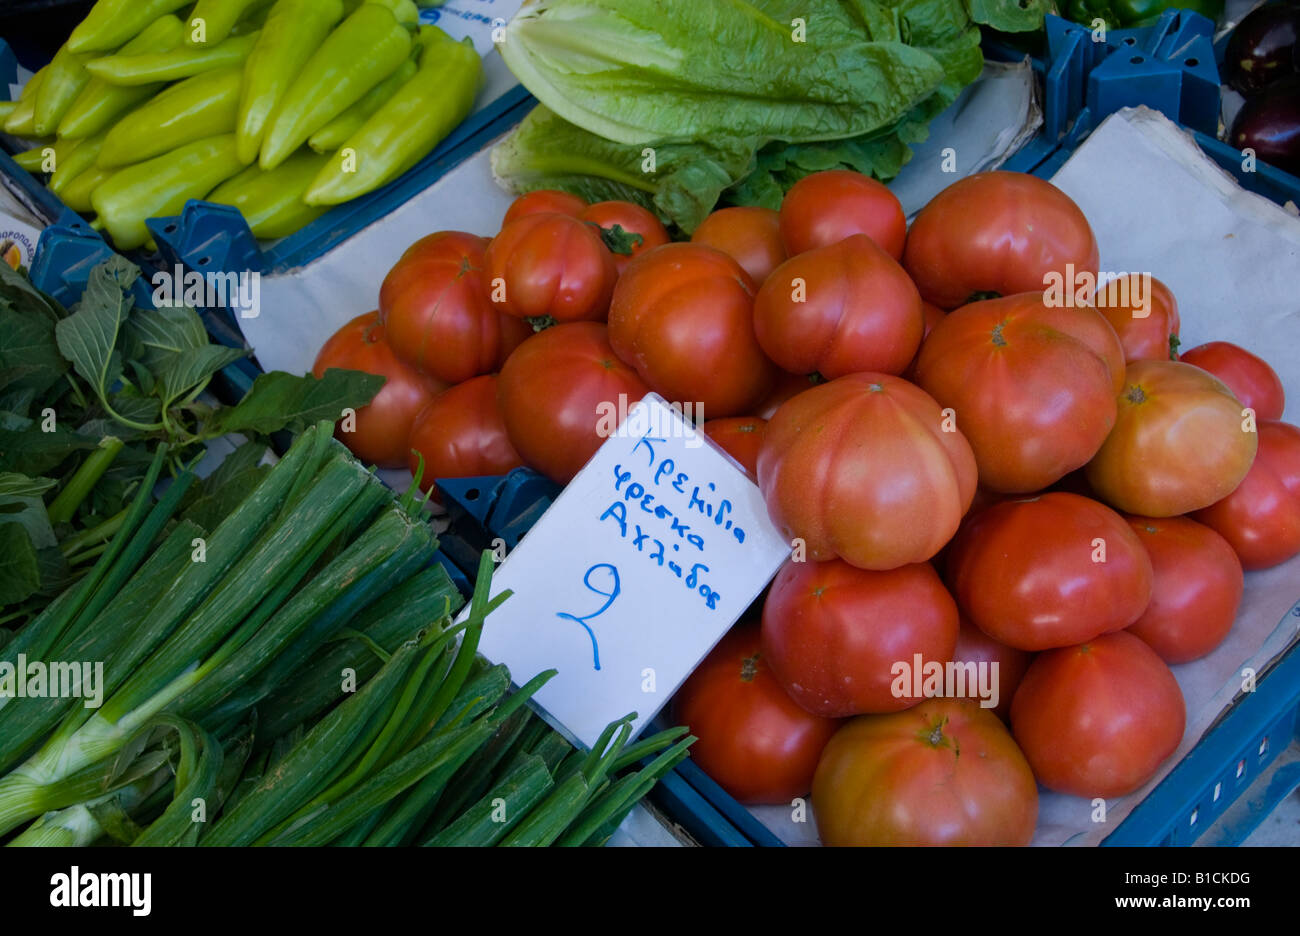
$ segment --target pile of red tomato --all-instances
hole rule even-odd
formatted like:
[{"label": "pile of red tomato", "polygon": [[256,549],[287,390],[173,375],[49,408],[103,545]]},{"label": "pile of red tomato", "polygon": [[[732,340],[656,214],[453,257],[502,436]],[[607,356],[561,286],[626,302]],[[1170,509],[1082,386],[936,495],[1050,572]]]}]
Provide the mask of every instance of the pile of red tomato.
[{"label": "pile of red tomato", "polygon": [[[1264,360],[1220,341],[1178,353],[1178,301],[1160,281],[1136,275],[1092,293],[1099,260],[1094,234],[1077,205],[1049,183],[1020,173],[987,172],[954,183],[921,211],[910,228],[889,188],[851,171],[811,174],[791,189],[779,211],[732,207],[713,213],[687,242],[674,242],[653,214],[627,202],[588,203],[560,192],[534,192],[515,201],[494,239],[443,231],[413,244],[383,281],[378,311],[354,320],[326,343],[316,364],[381,372],[389,382],[342,439],[363,459],[389,466],[424,458],[426,479],[501,474],[523,463],[565,484],[601,445],[600,413],[654,391],[709,418],[704,429],[757,480],[773,522],[793,547],[762,605],[761,621],[742,622],[714,650],[674,698],[674,717],[699,736],[692,757],[742,803],[787,803],[808,793],[824,844],[1028,843],[1035,829],[1039,787],[1091,798],[1124,796],[1147,783],[1184,737],[1185,703],[1170,667],[1209,654],[1230,632],[1243,591],[1243,570],[1267,568],[1300,553],[1300,429],[1282,422],[1283,386]],[[963,696],[898,677],[900,663],[997,664],[996,699],[969,686]],[[1053,292],[1047,282],[1083,272],[1094,279]]]}]

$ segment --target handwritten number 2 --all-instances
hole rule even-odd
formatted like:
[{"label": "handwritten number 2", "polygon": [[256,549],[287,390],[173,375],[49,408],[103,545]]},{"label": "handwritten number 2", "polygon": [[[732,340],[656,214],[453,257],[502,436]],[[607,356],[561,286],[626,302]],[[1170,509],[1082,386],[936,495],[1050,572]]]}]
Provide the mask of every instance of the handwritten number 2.
[{"label": "handwritten number 2", "polygon": [[[608,563],[599,563],[589,568],[584,575],[583,581],[586,588],[593,593],[606,599],[604,603],[595,611],[584,616],[578,616],[565,612],[557,612],[557,617],[575,622],[582,626],[590,638],[592,642],[594,670],[601,670],[597,637],[588,622],[604,613],[619,595],[621,590],[621,584],[617,567]],[[603,578],[608,580],[609,586],[604,591],[598,581]],[[593,575],[602,569],[606,574],[596,576],[597,582],[593,584]]]}]

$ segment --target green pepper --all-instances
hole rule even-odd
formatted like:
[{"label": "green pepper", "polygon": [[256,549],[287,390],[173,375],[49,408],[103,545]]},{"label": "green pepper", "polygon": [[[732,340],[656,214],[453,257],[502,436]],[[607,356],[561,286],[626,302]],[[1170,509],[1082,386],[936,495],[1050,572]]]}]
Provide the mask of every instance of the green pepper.
[{"label": "green pepper", "polygon": [[257,41],[260,32],[254,32],[246,35],[234,36],[216,45],[197,48],[179,48],[166,52],[137,55],[113,55],[87,62],[86,68],[91,74],[115,85],[130,86],[183,79],[216,69],[243,63],[249,56]]},{"label": "green pepper", "polygon": [[69,208],[79,213],[88,214],[94,211],[92,200],[93,192],[114,174],[114,170],[105,170],[93,166],[70,181],[59,195],[62,200]]},{"label": "green pepper", "polygon": [[417,29],[419,22],[419,9],[414,0],[365,0],[365,2],[382,6],[392,12],[399,23],[411,30]]},{"label": "green pepper", "polygon": [[28,137],[35,136],[35,116],[36,100],[49,68],[48,64],[38,71],[29,79],[20,95],[17,105],[6,119],[4,125],[4,131],[10,135]]},{"label": "green pepper", "polygon": [[187,21],[187,34],[184,42],[190,46],[214,45],[223,41],[229,37],[234,27],[250,9],[263,2],[263,0],[198,0]]},{"label": "green pepper", "polygon": [[95,136],[79,140],[70,140],[72,148],[58,159],[55,170],[47,186],[53,192],[60,195],[71,181],[95,165],[107,135],[106,131]]},{"label": "green pepper", "polygon": [[[124,87],[110,84],[99,78],[92,78],[65,115],[58,128],[60,137],[80,138],[92,136],[109,127],[125,112],[137,104],[147,100],[165,86],[161,83]],[[156,20],[121,49],[119,54],[132,56],[141,54],[171,51],[181,45],[184,28],[179,18],[173,15],[166,15]]]},{"label": "green pepper", "polygon": [[482,62],[469,39],[457,43],[435,26],[422,27],[419,36],[424,47],[418,72],[349,139],[319,174],[304,198],[309,205],[335,205],[375,190],[403,173],[424,158],[470,113],[482,79]]},{"label": "green pepper", "polygon": [[288,236],[325,213],[328,208],[306,205],[301,197],[329,157],[309,150],[299,150],[273,170],[265,171],[255,164],[212,191],[205,200],[213,203],[230,205],[239,209],[256,238],[271,239]]},{"label": "green pepper", "polygon": [[109,131],[96,165],[102,168],[112,168],[127,165],[157,156],[186,144],[219,134],[234,132],[243,73],[243,65],[232,65],[195,76],[173,85],[124,118]]},{"label": "green pepper", "polygon": [[194,142],[168,153],[118,171],[94,190],[91,201],[98,218],[97,226],[107,230],[119,250],[131,250],[147,244],[151,239],[145,223],[148,218],[176,214],[192,199],[200,199],[244,168],[237,155],[235,135],[227,134]]},{"label": "green pepper", "polygon": [[1131,28],[1152,25],[1167,9],[1185,9],[1199,13],[1216,22],[1224,14],[1225,0],[1068,0],[1065,11],[1070,20],[1089,27],[1098,19],[1103,20],[1107,29]]},{"label": "green pepper", "polygon": [[381,5],[365,3],[338,26],[312,55],[285,94],[264,140],[259,161],[263,169],[272,169],[286,159],[315,133],[363,97],[368,91],[401,66],[411,53],[411,36],[390,11]]},{"label": "green pepper", "polygon": [[37,94],[35,104],[34,129],[37,136],[46,136],[54,133],[65,115],[89,82],[90,76],[81,57],[69,51],[67,45],[63,45],[54,56]]},{"label": "green pepper", "polygon": [[357,102],[312,136],[308,141],[310,148],[319,153],[329,153],[335,151],[351,136],[363,127],[365,122],[397,92],[418,70],[417,62],[409,57],[398,70],[368,92]]},{"label": "green pepper", "polygon": [[276,108],[304,66],[343,16],[342,0],[279,0],[271,10],[258,42],[246,63],[236,132],[239,140],[240,156],[247,164],[256,159]]},{"label": "green pepper", "polygon": [[12,158],[19,167],[34,174],[52,174],[57,171],[59,165],[73,150],[79,142],[71,140],[55,140],[15,154]]},{"label": "green pepper", "polygon": [[78,54],[108,51],[119,48],[141,32],[152,22],[187,5],[190,0],[99,0],[68,38],[67,46],[71,51]]}]

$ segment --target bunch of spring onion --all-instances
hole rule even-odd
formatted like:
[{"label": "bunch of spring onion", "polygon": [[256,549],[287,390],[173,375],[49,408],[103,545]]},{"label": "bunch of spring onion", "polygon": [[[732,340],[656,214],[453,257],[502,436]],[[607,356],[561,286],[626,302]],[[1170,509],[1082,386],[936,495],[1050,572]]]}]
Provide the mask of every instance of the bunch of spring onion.
[{"label": "bunch of spring onion", "polygon": [[168,523],[191,480],[184,474],[151,506],[149,494],[166,454],[160,452],[118,535],[92,571],[0,649],[0,659],[104,660],[104,704],[93,711],[76,699],[0,699],[0,836],[35,818],[12,844],[90,844],[105,837],[135,844],[582,844],[602,842],[661,774],[683,758],[692,740],[676,729],[629,746],[631,716],[611,725],[593,752],[576,752],[523,706],[552,673],[544,673],[512,694],[510,675],[475,654],[483,620],[504,595],[488,602],[492,557],[485,554],[467,622],[451,624],[460,597],[432,558],[437,544],[410,493],[398,500],[335,441],[328,422],[306,432],[239,506],[208,535],[190,522]]}]

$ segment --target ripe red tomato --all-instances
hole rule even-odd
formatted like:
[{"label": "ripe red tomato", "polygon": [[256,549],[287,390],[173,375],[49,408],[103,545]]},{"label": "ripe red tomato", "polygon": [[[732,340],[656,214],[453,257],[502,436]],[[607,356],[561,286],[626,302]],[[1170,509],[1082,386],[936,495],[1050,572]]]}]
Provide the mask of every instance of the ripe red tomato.
[{"label": "ripe red tomato", "polygon": [[380,290],[379,316],[395,355],[407,363],[443,381],[455,384],[498,369],[510,352],[532,332],[526,323],[502,313],[490,300],[484,274],[487,239],[460,232],[438,232],[414,243],[386,276]]},{"label": "ripe red tomato", "polygon": [[336,435],[360,460],[386,468],[404,467],[407,457],[407,439],[416,416],[438,394],[447,388],[446,384],[431,376],[423,374],[396,357],[386,339],[384,327],[378,320],[378,311],[355,317],[331,336],[321,348],[311,370],[318,379],[330,368],[358,370],[388,378],[370,404],[357,410],[353,420],[341,419],[336,428]]},{"label": "ripe red tomato", "polygon": [[1135,272],[1106,282],[1098,291],[1094,301],[1098,311],[1108,320],[1119,336],[1127,362],[1139,360],[1178,360],[1180,319],[1177,301],[1170,289],[1158,279]]},{"label": "ripe red tomato", "polygon": [[828,379],[864,371],[898,374],[910,363],[920,344],[924,327],[919,294],[904,270],[868,237],[860,234],[793,256],[770,275],[756,296],[754,308],[754,331],[763,350],[781,369],[794,373],[818,373]]},{"label": "ripe red tomato", "polygon": [[490,296],[502,311],[519,319],[553,319],[558,322],[605,319],[617,274],[614,256],[603,243],[595,227],[572,216],[555,213],[527,214],[507,224],[488,246],[486,254]]},{"label": "ripe red tomato", "polygon": [[1258,451],[1253,465],[1240,485],[1224,499],[1195,514],[1195,519],[1211,527],[1228,541],[1247,570],[1263,569],[1279,564],[1300,552],[1300,429],[1293,425],[1276,421],[1260,421],[1258,425]]},{"label": "ripe red tomato", "polygon": [[1024,294],[972,303],[948,314],[925,339],[915,367],[918,383],[942,405],[952,408],[976,455],[980,484],[1008,494],[1040,491],[1093,457],[1115,423],[1116,400],[1124,375],[1123,350],[1113,329],[1093,308],[1049,307],[1040,292]]},{"label": "ripe red tomato", "polygon": [[868,176],[848,170],[829,170],[811,174],[798,181],[785,195],[780,210],[780,231],[787,253],[791,256],[820,247],[828,246],[854,234],[865,234],[895,260],[901,260],[907,234],[906,217],[899,200],[885,185]]},{"label": "ripe red tomato", "polygon": [[784,403],[769,422],[757,464],[758,480],[772,521],[784,537],[803,539],[809,559],[827,560],[838,556],[858,568],[884,570],[928,560],[951,538],[974,496],[976,477],[974,457],[962,432],[949,429],[937,403],[920,389],[899,378],[877,374],[855,374],[812,387]]},{"label": "ripe red tomato", "polygon": [[587,202],[579,196],[556,190],[536,190],[520,196],[514,200],[503,218],[502,227],[526,215],[540,213],[558,213],[578,217],[587,207]]},{"label": "ripe red tomato", "polygon": [[1285,407],[1285,391],[1279,376],[1267,362],[1243,348],[1228,342],[1214,341],[1183,352],[1180,359],[1185,363],[1199,367],[1213,374],[1225,383],[1243,406],[1253,408],[1259,420],[1281,420]]},{"label": "ripe red tomato", "polygon": [[812,801],[821,842],[829,846],[907,845],[1028,845],[1033,838],[1038,812],[1038,789],[1027,761],[998,717],[967,700],[931,699],[901,713],[862,716],[843,726],[825,747],[813,781]]},{"label": "ripe red tomato", "polygon": [[[930,563],[918,563],[883,572],[865,571],[837,559],[825,562],[787,561],[776,577],[764,605],[762,620],[763,653],[778,681],[801,707],[815,714],[830,717],[898,711],[915,705],[925,697],[913,691],[923,681],[925,663],[950,661],[956,643],[959,626],[957,607]],[[917,654],[921,657],[921,670],[914,673]]]},{"label": "ripe red tomato", "polygon": [[687,726],[698,739],[691,747],[691,759],[739,802],[749,804],[785,804],[809,791],[820,753],[838,726],[838,721],[811,714],[798,706],[774,678],[760,649],[759,627],[752,623],[742,623],[729,632],[680,688],[672,700],[672,721]]},{"label": "ripe red tomato", "polygon": [[773,270],[788,257],[781,237],[778,211],[760,207],[738,206],[715,211],[704,220],[691,236],[691,242],[710,246],[731,256],[748,273],[755,284],[761,286]]},{"label": "ripe red tomato", "polygon": [[[963,616],[961,620],[957,643],[952,656],[954,662],[965,664],[986,664],[992,677],[992,666],[996,664],[997,672],[990,684],[996,690],[997,696],[988,700],[995,703],[990,709],[1004,721],[1008,721],[1012,698],[1033,658],[1033,654],[1007,645],[987,635]],[[979,701],[978,683],[972,682],[972,678],[977,678],[978,668],[973,675],[968,668],[966,697]]]},{"label": "ripe red tomato", "polygon": [[1228,542],[1212,529],[1183,516],[1160,519],[1130,516],[1126,518],[1149,555],[1154,571],[1152,599],[1144,614],[1127,630],[1150,646],[1168,664],[1179,664],[1200,658],[1215,649],[1231,631],[1244,588],[1242,565]]},{"label": "ripe red tomato", "polygon": [[1128,367],[1124,387],[1118,398],[1118,415],[1113,429],[1086,468],[1087,480],[1103,500],[1120,510],[1142,516],[1168,517],[1204,508],[1227,496],[1242,482],[1255,456],[1259,435],[1247,426],[1242,407],[1225,384],[1207,372],[1186,363],[1170,361],[1135,361]]},{"label": "ripe red tomato", "polygon": [[424,461],[424,472],[421,483],[422,490],[429,491],[437,479],[504,475],[524,463],[509,441],[497,398],[497,375],[483,375],[448,389],[433,399],[418,415],[410,431],[408,465],[413,474],[419,463],[417,451]]},{"label": "ripe red tomato", "polygon": [[1139,618],[1152,598],[1153,565],[1140,541],[1121,516],[1098,502],[1074,494],[1056,492],[996,504],[969,518],[955,538],[947,559],[948,579],[961,609],[983,632],[1012,647],[1033,651],[1081,643],[1102,634],[1127,627]]},{"label": "ripe red tomato", "polygon": [[[498,381],[498,397],[509,440],[526,464],[561,484],[567,484],[603,443],[602,427],[615,428],[610,414],[623,414],[650,391],[635,373],[612,352],[604,324],[583,322],[554,326],[530,337],[514,352],[503,367]],[[626,408],[620,405],[620,395],[626,400]]]},{"label": "ripe red tomato", "polygon": [[729,417],[706,422],[703,427],[704,432],[739,463],[752,478],[756,477],[756,462],[767,424],[767,420],[757,417]]},{"label": "ripe red tomato", "polygon": [[949,310],[967,303],[982,292],[1004,296],[1045,290],[1049,273],[1061,275],[1068,290],[1073,291],[1073,274],[1098,272],[1099,256],[1095,237],[1083,213],[1073,201],[1051,183],[1031,175],[1006,171],[983,172],[957,181],[936,195],[918,214],[909,233],[903,263],[924,299]]},{"label": "ripe red tomato", "polygon": [[621,275],[632,259],[646,251],[669,242],[670,238],[664,226],[654,214],[637,204],[624,201],[604,201],[589,206],[579,215],[581,219],[619,236],[614,228],[621,228],[624,238],[633,241],[639,236],[640,242],[629,244],[631,253],[613,253],[617,271]]},{"label": "ripe red tomato", "polygon": [[631,366],[651,388],[672,402],[695,404],[707,419],[744,414],[762,400],[772,387],[775,371],[759,346],[753,331],[753,283],[741,267],[727,255],[699,244],[678,243],[657,247],[634,260],[616,286],[609,316],[609,340],[616,353]]},{"label": "ripe red tomato", "polygon": [[1011,719],[1013,733],[1040,784],[1055,791],[1092,798],[1123,796],[1142,787],[1181,743],[1185,725],[1184,699],[1175,677],[1158,655],[1138,638],[1124,631],[1098,637],[1080,645],[1050,650],[1040,654],[1030,666],[1012,702]]}]

